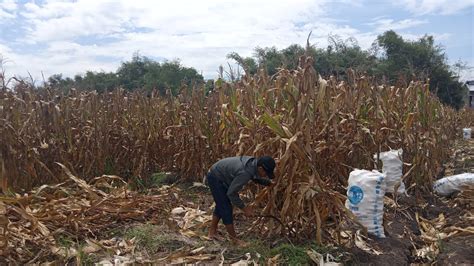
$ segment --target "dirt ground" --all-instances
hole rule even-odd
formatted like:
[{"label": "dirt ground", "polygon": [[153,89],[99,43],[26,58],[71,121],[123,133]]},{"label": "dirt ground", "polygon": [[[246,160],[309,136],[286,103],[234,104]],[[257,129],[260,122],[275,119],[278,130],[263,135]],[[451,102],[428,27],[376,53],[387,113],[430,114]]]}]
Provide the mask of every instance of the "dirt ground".
[{"label": "dirt ground", "polygon": [[443,201],[437,198],[432,198],[429,203],[422,207],[417,206],[415,200],[409,199],[404,199],[398,204],[405,207],[391,208],[386,208],[384,218],[386,222],[385,230],[387,238],[379,239],[372,238],[368,243],[383,254],[377,255],[368,253],[356,247],[351,249],[352,258],[349,264],[356,265],[362,264],[367,265],[402,265],[432,263],[436,262],[439,265],[449,265],[474,264],[474,252],[472,252],[474,245],[474,235],[461,235],[441,240],[435,244],[439,245],[439,254],[430,259],[417,256],[415,249],[420,249],[427,244],[422,239],[420,230],[415,217],[418,212],[420,216],[430,219],[434,219],[442,213],[446,218],[446,226],[459,223],[459,217],[465,214],[465,209],[461,206],[452,207],[448,205]]},{"label": "dirt ground", "polygon": [[[378,255],[370,254],[356,247],[349,250],[352,255],[350,264],[357,265],[361,264],[368,265],[407,265],[412,264],[435,263],[439,265],[474,265],[474,233],[465,233],[437,240],[435,244],[440,253],[429,256],[417,256],[416,250],[428,245],[429,241],[423,241],[423,236],[416,218],[416,214],[429,220],[437,219],[442,214],[445,218],[445,223],[442,227],[447,228],[451,226],[473,226],[473,194],[458,193],[447,198],[435,195],[427,195],[417,198],[413,196],[399,198],[397,207],[392,200],[386,201],[384,215],[386,238],[382,239],[371,239],[369,243],[383,254]],[[453,156],[450,161],[446,163],[440,177],[468,172],[474,172],[474,140],[466,141],[460,140],[453,149]],[[437,233],[442,234],[442,228]],[[467,196],[467,200],[461,199]]]},{"label": "dirt ground", "polygon": [[[180,239],[182,246],[190,245],[194,248],[204,245],[206,251],[215,256],[206,263],[232,263],[241,262],[248,263],[252,260],[256,262],[271,264],[271,258],[283,253],[285,258],[278,263],[289,264],[315,264],[313,260],[298,259],[291,261],[292,257],[305,256],[305,250],[311,248],[324,256],[331,255],[333,262],[348,265],[408,265],[412,264],[463,265],[474,264],[474,234],[470,232],[461,232],[447,237],[445,231],[454,228],[465,228],[472,225],[473,219],[472,215],[473,207],[471,194],[466,195],[459,193],[446,198],[431,194],[415,196],[399,196],[395,199],[389,195],[385,200],[385,212],[384,217],[386,238],[378,239],[369,237],[365,241],[373,252],[365,251],[359,247],[333,246],[324,248],[311,245],[311,240],[303,243],[293,243],[289,245],[287,240],[277,236],[272,237],[272,239],[264,238],[254,233],[245,233],[251,222],[241,215],[236,215],[236,225],[238,232],[242,232],[242,238],[251,245],[247,248],[237,248],[227,241],[214,242],[198,240],[186,241],[173,230],[163,230],[159,234],[166,234],[174,239]],[[474,172],[474,141],[460,141],[454,149],[453,157],[445,166],[443,175],[450,175],[465,172]],[[194,188],[183,184],[181,198],[181,203],[187,207],[208,210],[212,209],[212,199],[208,190],[200,187]],[[196,230],[201,234],[206,235],[206,227]],[[221,224],[220,230],[221,236],[225,240],[224,229]],[[162,252],[159,256],[165,256],[167,251]],[[290,247],[285,250],[286,244]],[[436,239],[426,239],[431,237]]]}]

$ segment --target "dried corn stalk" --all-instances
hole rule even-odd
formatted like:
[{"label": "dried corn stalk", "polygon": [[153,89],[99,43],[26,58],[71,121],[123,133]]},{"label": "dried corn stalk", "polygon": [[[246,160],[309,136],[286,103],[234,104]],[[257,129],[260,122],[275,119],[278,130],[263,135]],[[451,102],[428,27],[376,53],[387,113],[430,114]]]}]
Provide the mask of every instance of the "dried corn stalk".
[{"label": "dried corn stalk", "polygon": [[[86,179],[106,173],[132,178],[138,177],[145,178],[155,171],[161,170],[178,172],[184,178],[201,179],[213,162],[223,157],[245,154],[259,156],[267,153],[278,159],[277,179],[274,187],[260,191],[251,189],[251,194],[262,207],[264,214],[277,216],[292,231],[303,237],[313,237],[321,242],[329,217],[339,225],[347,216],[343,203],[348,174],[352,168],[373,168],[372,154],[386,150],[403,148],[405,167],[404,183],[416,189],[428,189],[449,153],[452,142],[460,133],[460,127],[473,124],[472,111],[458,112],[441,104],[429,91],[428,86],[420,82],[411,82],[408,87],[394,87],[374,82],[371,78],[351,72],[347,81],[321,78],[312,67],[312,59],[303,57],[296,71],[281,70],[273,78],[263,74],[243,77],[239,82],[229,83],[218,80],[215,90],[206,95],[203,88],[184,89],[178,96],[152,94],[148,96],[139,92],[127,92],[120,90],[102,94],[72,90],[67,94],[52,90],[35,90],[22,86],[13,91],[0,91],[0,152],[4,167],[1,178],[7,178],[10,187],[26,188],[41,184],[61,181],[61,168],[54,162],[59,162],[76,175]],[[269,223],[263,231],[283,232],[282,225]]]}]

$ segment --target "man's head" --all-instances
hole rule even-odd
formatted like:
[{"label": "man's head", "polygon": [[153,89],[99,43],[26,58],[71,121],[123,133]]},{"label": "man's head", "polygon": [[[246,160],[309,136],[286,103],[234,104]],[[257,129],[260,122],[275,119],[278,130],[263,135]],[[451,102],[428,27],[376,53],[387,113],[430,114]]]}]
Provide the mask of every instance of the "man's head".
[{"label": "man's head", "polygon": [[262,177],[267,177],[271,179],[275,178],[274,177],[274,170],[276,165],[275,161],[272,157],[268,156],[262,156],[264,157],[259,157],[257,160],[257,171],[259,176]]}]

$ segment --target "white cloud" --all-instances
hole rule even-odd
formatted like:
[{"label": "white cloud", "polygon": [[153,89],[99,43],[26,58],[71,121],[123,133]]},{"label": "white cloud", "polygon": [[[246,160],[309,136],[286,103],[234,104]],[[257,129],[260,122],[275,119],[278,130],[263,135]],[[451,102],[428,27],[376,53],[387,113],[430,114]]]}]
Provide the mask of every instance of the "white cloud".
[{"label": "white cloud", "polygon": [[[234,50],[244,56],[251,56],[256,46],[264,47],[271,46],[282,48],[294,43],[305,44],[308,33],[313,32],[311,42],[319,47],[326,47],[328,34],[337,34],[342,38],[355,37],[362,48],[369,48],[379,32],[389,28],[400,30],[424,24],[426,20],[410,19],[396,21],[382,17],[374,19],[372,25],[376,29],[366,33],[348,25],[349,19],[345,22],[328,17],[333,0],[298,0],[290,1],[260,0],[205,1],[185,0],[163,1],[128,0],[113,1],[77,0],[75,1],[57,1],[31,2],[19,5],[11,0],[8,8],[0,9],[0,30],[2,29],[1,10],[8,10],[9,14],[17,16],[16,26],[27,30],[15,40],[2,41],[0,35],[0,53],[9,58],[12,62],[7,65],[8,72],[27,76],[27,70],[37,77],[41,77],[41,70],[47,78],[50,74],[61,73],[71,76],[86,70],[101,71],[115,71],[121,61],[129,60],[135,51],[140,51],[141,55],[171,59],[181,58],[184,65],[194,67],[208,78],[215,78],[218,65],[226,63],[226,55]],[[363,1],[340,0],[340,4],[351,5],[361,8]],[[29,48],[20,50],[14,46],[27,43]],[[100,60],[104,57],[111,57],[116,60]]]},{"label": "white cloud", "polygon": [[18,1],[12,0],[2,0],[4,1],[0,2],[0,8],[11,12],[15,11],[18,7],[17,3],[16,2]]},{"label": "white cloud", "polygon": [[164,35],[181,35],[199,32],[222,33],[223,31],[232,32],[248,31],[257,28],[272,29],[285,24],[308,20],[311,16],[322,14],[322,7],[326,0],[320,1],[297,0],[292,2],[282,1],[251,1],[247,0],[239,1],[162,1],[158,2],[142,1],[113,1],[115,2],[79,0],[74,2],[48,2],[43,5],[29,3],[25,5],[25,11],[21,13],[28,21],[30,25],[29,39],[36,42],[62,40],[97,34],[105,35],[126,32],[128,28],[138,27],[156,31]]},{"label": "white cloud", "polygon": [[15,17],[14,15],[10,13],[5,11],[6,10],[0,9],[0,22],[5,19],[11,19]]},{"label": "white cloud", "polygon": [[376,32],[384,32],[388,30],[396,30],[394,31],[401,30],[411,28],[420,25],[428,23],[428,20],[407,19],[396,21],[392,19],[386,18],[375,18],[372,23],[368,23],[368,25],[374,26]]},{"label": "white cloud", "polygon": [[13,52],[9,46],[8,48],[8,46],[1,43],[0,44],[0,59],[6,60],[7,58],[7,54],[9,54],[13,53]]},{"label": "white cloud", "polygon": [[401,32],[403,33],[397,33],[406,40],[414,41],[418,40],[426,35],[430,36],[434,36],[433,37],[436,43],[440,43],[440,41],[444,41],[449,39],[451,36],[451,34],[447,33],[435,33],[435,32],[420,34],[416,34],[405,32]]},{"label": "white cloud", "polygon": [[[208,77],[214,77],[219,65],[225,63],[227,54],[233,51],[238,52],[245,56],[250,56],[256,46],[274,46],[282,48],[294,43],[304,44],[309,31],[313,30],[313,40],[324,43],[329,32],[337,33],[342,36],[351,36],[358,33],[356,29],[346,26],[337,26],[324,17],[329,0],[312,1],[308,0],[282,1],[265,0],[261,1],[244,0],[224,1],[166,1],[154,2],[138,0],[134,1],[99,1],[80,0],[76,1],[47,1],[41,4],[33,2],[24,4],[20,14],[24,20],[22,26],[27,29],[25,37],[15,41],[37,45],[47,45],[45,49],[29,53],[12,55],[12,59],[15,63],[15,70],[28,68],[32,72],[38,71],[40,67],[47,68],[45,75],[60,72],[70,76],[85,69],[114,71],[121,61],[129,60],[133,52],[139,50],[144,56],[156,56],[170,59],[181,58],[184,65],[194,67]],[[98,56],[113,56],[118,59],[116,63],[99,64]],[[115,41],[102,42],[96,38],[114,38]]]},{"label": "white cloud", "polygon": [[15,12],[18,6],[15,0],[2,0],[4,1],[0,2],[0,22],[4,21],[2,20],[10,19],[14,18],[16,16]]},{"label": "white cloud", "polygon": [[[419,15],[433,14],[450,15],[455,14],[463,10],[474,6],[474,0],[402,0],[397,4],[405,8],[414,14]],[[472,8],[471,11],[472,14]]]},{"label": "white cloud", "polygon": [[29,3],[25,5],[25,11],[21,13],[27,20],[28,31],[27,40],[31,42],[43,42],[61,40],[68,40],[84,36],[97,35],[95,34],[106,35],[121,32],[123,32],[127,17],[123,17],[115,4],[99,1],[90,2],[86,1],[79,1],[77,2],[56,2],[48,3],[43,6],[39,6],[33,3]]}]

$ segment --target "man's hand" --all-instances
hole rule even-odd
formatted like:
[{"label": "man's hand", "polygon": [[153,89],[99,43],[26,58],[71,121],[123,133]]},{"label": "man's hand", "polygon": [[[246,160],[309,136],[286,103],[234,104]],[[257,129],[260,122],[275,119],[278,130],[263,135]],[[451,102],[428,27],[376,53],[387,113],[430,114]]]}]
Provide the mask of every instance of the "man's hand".
[{"label": "man's hand", "polygon": [[255,178],[252,180],[258,184],[265,186],[269,186],[273,184],[273,183],[270,179],[264,178]]},{"label": "man's hand", "polygon": [[248,206],[247,206],[242,209],[242,210],[245,216],[250,217],[254,215],[254,211],[252,207]]}]

